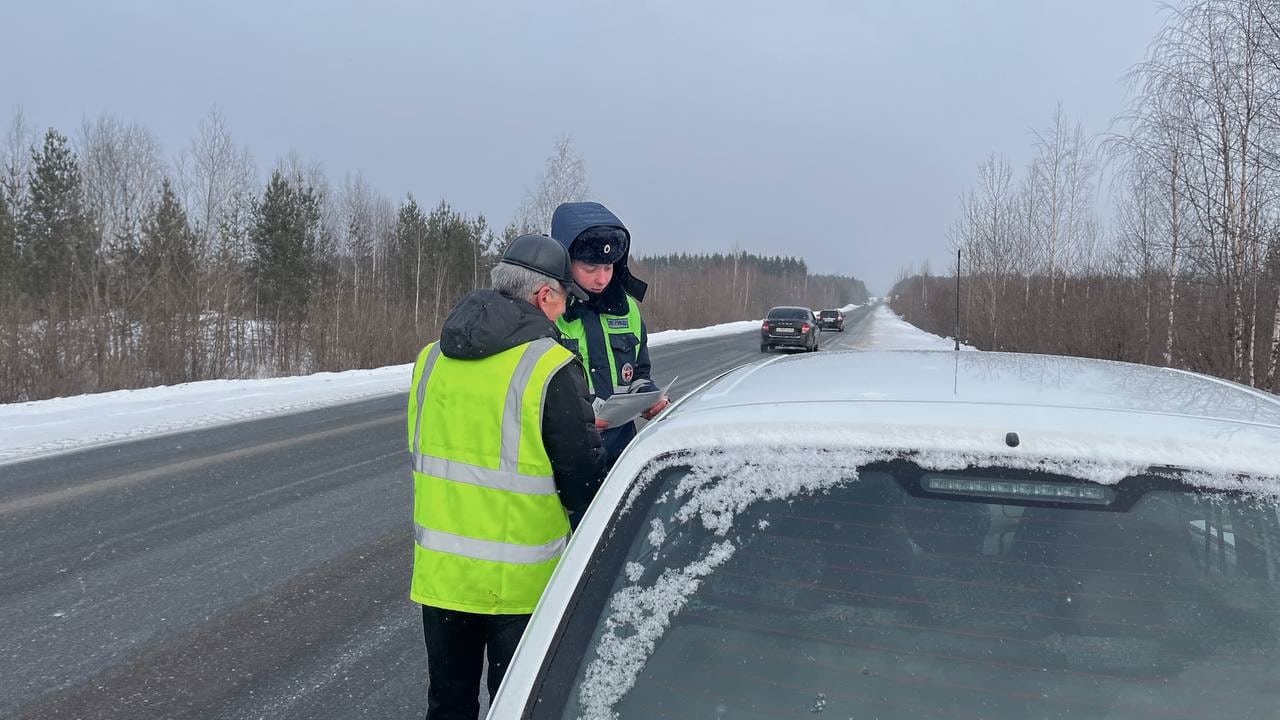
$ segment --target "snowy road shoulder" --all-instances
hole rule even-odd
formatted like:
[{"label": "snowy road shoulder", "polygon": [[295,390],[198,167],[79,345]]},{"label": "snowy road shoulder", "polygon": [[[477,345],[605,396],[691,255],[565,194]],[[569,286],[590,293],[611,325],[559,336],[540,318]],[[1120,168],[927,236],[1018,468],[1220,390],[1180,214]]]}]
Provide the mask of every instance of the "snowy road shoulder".
[{"label": "snowy road shoulder", "polygon": [[[373,369],[318,373],[312,375],[264,379],[213,380],[141,389],[123,390],[22,403],[0,404],[0,464],[90,447],[302,411],[401,393],[408,388],[412,372],[411,363]],[[654,347],[740,333],[758,328],[760,321],[740,321],[698,329],[665,331],[650,335],[650,344]]]},{"label": "snowy road shoulder", "polygon": [[[215,380],[141,389],[116,391],[22,403],[0,405],[0,465],[61,452],[292,413],[401,393],[407,389],[412,373],[411,363],[380,368],[267,379]],[[665,331],[650,335],[651,348],[741,333],[758,329],[760,320],[727,323],[698,329]],[[900,329],[886,335],[895,338],[908,335]],[[909,329],[940,342],[945,341],[905,325]],[[846,306],[846,312],[857,306]]]},{"label": "snowy road shoulder", "polygon": [[[865,322],[868,326],[867,331],[848,346],[853,349],[864,350],[954,350],[954,340],[928,333],[907,322],[895,313],[884,303],[876,307]],[[976,350],[961,343],[961,350]]]},{"label": "snowy road shoulder", "polygon": [[23,403],[0,405],[0,464],[71,450],[302,411],[400,392],[410,382],[411,364],[372,369],[268,379],[214,380],[132,390],[124,390]]}]

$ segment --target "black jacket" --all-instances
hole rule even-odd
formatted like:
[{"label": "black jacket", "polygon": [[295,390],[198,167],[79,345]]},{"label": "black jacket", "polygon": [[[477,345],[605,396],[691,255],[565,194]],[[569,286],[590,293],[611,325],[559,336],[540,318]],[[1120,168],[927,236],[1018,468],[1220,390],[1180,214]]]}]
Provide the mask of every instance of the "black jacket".
[{"label": "black jacket", "polygon": [[[599,434],[596,430],[583,368],[580,361],[576,359],[552,375],[543,404],[542,437],[553,471],[562,504],[571,511],[582,511],[589,505],[599,487],[605,472],[605,455]],[[448,316],[442,329],[440,343],[442,354],[453,359],[476,359],[488,357],[525,343],[546,337],[559,341],[560,334],[556,327],[541,311],[526,301],[509,297],[492,290],[477,290],[465,296]]]}]

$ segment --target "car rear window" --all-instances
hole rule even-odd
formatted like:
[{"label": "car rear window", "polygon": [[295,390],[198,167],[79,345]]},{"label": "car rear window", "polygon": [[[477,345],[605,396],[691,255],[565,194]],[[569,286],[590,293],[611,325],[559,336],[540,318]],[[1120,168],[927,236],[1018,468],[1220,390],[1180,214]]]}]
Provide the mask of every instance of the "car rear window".
[{"label": "car rear window", "polygon": [[823,310],[820,314],[821,317],[826,318],[833,318],[838,317],[839,313],[834,310]]},{"label": "car rear window", "polygon": [[776,308],[769,311],[768,315],[769,319],[807,319],[809,314],[804,309],[796,308]]},{"label": "car rear window", "polygon": [[1275,503],[1199,492],[1170,479],[1132,478],[1112,488],[1017,471],[932,475],[911,467],[884,466],[814,495],[761,500],[737,511],[727,532],[719,535],[677,503],[688,468],[666,470],[620,518],[601,550],[548,667],[533,718],[744,718],[808,717],[859,718],[1140,718],[1263,717],[1273,714],[1280,606],[1280,524]]}]

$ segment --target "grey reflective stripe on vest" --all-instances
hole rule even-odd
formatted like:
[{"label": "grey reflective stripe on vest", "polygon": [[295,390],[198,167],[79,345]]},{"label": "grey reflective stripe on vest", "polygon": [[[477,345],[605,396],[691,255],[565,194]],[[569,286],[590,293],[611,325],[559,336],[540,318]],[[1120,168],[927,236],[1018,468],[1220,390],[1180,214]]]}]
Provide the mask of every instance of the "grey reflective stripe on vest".
[{"label": "grey reflective stripe on vest", "polygon": [[551,495],[557,492],[553,477],[529,475],[501,470],[496,470],[419,453],[414,453],[413,462],[415,471],[421,473],[456,482],[519,493],[534,495]]},{"label": "grey reflective stripe on vest", "polygon": [[436,530],[432,530],[415,524],[415,539],[418,545],[426,549],[481,560],[514,564],[533,564],[545,562],[559,557],[567,543],[567,537],[563,536],[543,545],[520,545],[476,539]]},{"label": "grey reflective stripe on vest", "polygon": [[[502,431],[499,466],[497,470],[429,455],[420,451],[420,433],[423,415],[422,409],[428,377],[439,354],[439,345],[434,346],[426,359],[417,390],[418,410],[412,454],[415,471],[451,481],[524,494],[547,495],[556,493],[554,477],[523,474],[518,471],[524,394],[538,362],[548,353],[558,347],[558,343],[549,338],[542,338],[528,344],[516,366],[507,390],[501,425]],[[574,358],[566,352],[566,360],[551,371],[549,377]]]},{"label": "grey reflective stripe on vest", "polygon": [[437,341],[432,347],[425,360],[423,369],[416,392],[417,406],[417,414],[413,442],[411,450],[416,457],[420,450],[420,434],[423,414],[422,410],[428,379],[440,354],[440,346]]},{"label": "grey reflective stripe on vest", "polygon": [[501,451],[499,470],[513,472],[517,470],[521,442],[523,397],[538,362],[558,344],[549,338],[542,338],[528,344],[514,372],[508,387],[503,414]]}]

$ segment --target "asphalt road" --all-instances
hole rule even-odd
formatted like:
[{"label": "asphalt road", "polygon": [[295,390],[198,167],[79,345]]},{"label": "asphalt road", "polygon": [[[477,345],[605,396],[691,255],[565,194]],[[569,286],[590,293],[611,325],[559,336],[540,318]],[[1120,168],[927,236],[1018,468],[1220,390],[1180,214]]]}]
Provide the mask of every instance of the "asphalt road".
[{"label": "asphalt road", "polygon": [[[418,607],[408,600],[411,494],[405,438],[405,397],[395,396],[0,466],[0,718],[190,718],[235,720],[265,718],[421,718],[427,676]],[[727,369],[760,359],[757,331],[665,346],[652,350],[655,378],[662,385],[678,374],[675,398]],[[860,334],[868,307],[849,314],[845,333],[823,333],[823,349],[849,346]]]}]

